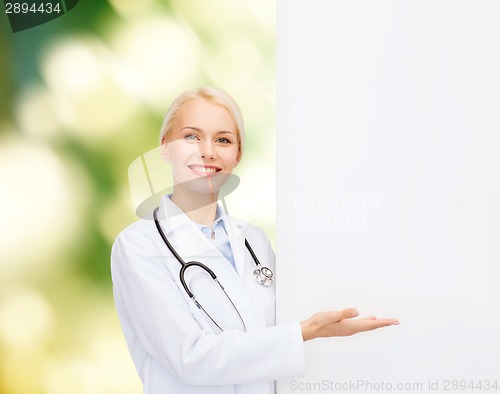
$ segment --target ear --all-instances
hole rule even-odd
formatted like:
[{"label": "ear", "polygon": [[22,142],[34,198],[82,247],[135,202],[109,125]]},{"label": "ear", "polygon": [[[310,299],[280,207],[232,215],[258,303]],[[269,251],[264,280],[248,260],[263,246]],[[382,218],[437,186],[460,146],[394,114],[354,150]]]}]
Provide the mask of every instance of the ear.
[{"label": "ear", "polygon": [[161,150],[161,154],[165,162],[171,162],[168,150],[168,143],[164,141],[163,141],[160,148]]},{"label": "ear", "polygon": [[237,154],[234,167],[237,167],[240,162],[241,158],[241,154],[239,151],[238,154]]}]

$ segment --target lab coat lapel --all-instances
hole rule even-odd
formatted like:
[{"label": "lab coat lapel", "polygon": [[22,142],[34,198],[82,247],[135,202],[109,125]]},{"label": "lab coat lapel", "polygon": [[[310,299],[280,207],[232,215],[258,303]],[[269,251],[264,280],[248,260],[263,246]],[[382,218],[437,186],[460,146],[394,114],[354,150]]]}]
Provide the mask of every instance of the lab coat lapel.
[{"label": "lab coat lapel", "polygon": [[244,223],[227,215],[224,213],[222,213],[226,226],[226,230],[229,238],[234,261],[236,270],[239,276],[241,277],[244,271],[245,259],[246,251],[245,242],[245,238],[243,233],[244,227]]},{"label": "lab coat lapel", "polygon": [[251,297],[249,291],[255,287],[251,286],[255,284],[250,280],[250,287],[247,286],[248,282],[243,277],[245,273],[245,265],[248,264],[252,267],[254,262],[247,250],[245,243],[245,239],[244,230],[248,224],[223,213],[224,219],[226,225],[235,264],[238,275],[238,281],[232,290],[239,301],[237,307],[244,319],[247,329],[250,330],[257,327],[257,320],[252,305]]},{"label": "lab coat lapel", "polygon": [[162,227],[167,236],[179,255],[187,262],[193,260],[202,261],[207,258],[212,259],[218,255],[217,249],[211,246],[206,238],[193,221],[176,205],[170,200],[168,196],[163,196],[158,214]]}]

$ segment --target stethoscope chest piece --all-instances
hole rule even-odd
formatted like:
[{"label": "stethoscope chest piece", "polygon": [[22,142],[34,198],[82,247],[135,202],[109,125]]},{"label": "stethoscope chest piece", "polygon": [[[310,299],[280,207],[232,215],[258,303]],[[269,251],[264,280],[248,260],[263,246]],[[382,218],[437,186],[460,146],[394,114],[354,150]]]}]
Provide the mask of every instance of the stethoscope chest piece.
[{"label": "stethoscope chest piece", "polygon": [[267,267],[262,267],[254,270],[253,273],[254,278],[257,283],[265,287],[269,287],[272,285],[273,281],[272,276],[273,278],[273,273],[271,269]]}]

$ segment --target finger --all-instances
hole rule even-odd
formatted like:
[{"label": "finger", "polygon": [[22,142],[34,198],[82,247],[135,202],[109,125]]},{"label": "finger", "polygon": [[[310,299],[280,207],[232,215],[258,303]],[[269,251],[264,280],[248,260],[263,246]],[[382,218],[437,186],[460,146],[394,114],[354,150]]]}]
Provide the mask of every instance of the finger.
[{"label": "finger", "polygon": [[367,331],[369,331],[380,328],[399,324],[399,321],[397,319],[389,318],[385,318],[383,319],[362,319],[356,320],[357,324],[357,328],[358,332]]}]

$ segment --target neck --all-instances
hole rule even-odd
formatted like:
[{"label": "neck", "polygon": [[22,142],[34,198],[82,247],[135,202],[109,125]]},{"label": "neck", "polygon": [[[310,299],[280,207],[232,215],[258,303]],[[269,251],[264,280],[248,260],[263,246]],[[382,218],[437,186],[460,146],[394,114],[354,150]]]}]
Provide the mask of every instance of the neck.
[{"label": "neck", "polygon": [[218,197],[218,193],[208,194],[198,194],[186,189],[179,185],[175,185],[171,198],[171,199],[177,206],[183,210],[190,219],[197,223],[209,226],[211,227],[215,221]]}]

